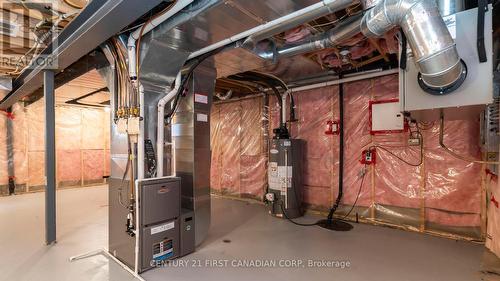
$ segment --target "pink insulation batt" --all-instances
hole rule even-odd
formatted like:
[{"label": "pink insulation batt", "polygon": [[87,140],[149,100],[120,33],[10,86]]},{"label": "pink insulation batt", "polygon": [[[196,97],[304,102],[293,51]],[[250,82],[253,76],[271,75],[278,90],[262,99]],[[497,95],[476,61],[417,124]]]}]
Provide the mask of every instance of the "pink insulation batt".
[{"label": "pink insulation batt", "polygon": [[[78,184],[83,174],[84,180],[95,182],[102,179],[104,175],[109,175],[109,137],[110,115],[101,109],[88,109],[79,107],[63,106],[56,106],[56,140],[57,182],[62,183]],[[45,182],[45,168],[44,101],[40,100],[26,107],[19,104],[13,105],[14,119],[14,146],[15,179],[17,184],[27,184],[31,186],[43,186]],[[6,149],[0,149],[0,185],[5,185],[7,181],[7,164]],[[0,116],[0,130],[6,131],[6,117],[3,112]],[[0,134],[0,147],[6,148],[6,141],[5,134]]]},{"label": "pink insulation batt", "polygon": [[254,98],[231,103],[215,104],[212,110],[211,121],[211,143],[212,149],[211,172],[211,185],[213,190],[219,193],[236,196],[260,198],[264,195],[267,178],[267,153],[264,149],[262,123],[262,98]]},{"label": "pink insulation batt", "polygon": [[[384,215],[393,217],[392,223],[398,223],[398,218],[423,213],[427,223],[447,227],[480,227],[482,169],[480,164],[473,164],[452,157],[438,145],[439,128],[437,124],[425,124],[421,131],[424,137],[424,165],[417,167],[407,165],[385,151],[377,149],[377,161],[372,182],[372,168],[369,166],[357,203],[361,207],[379,206],[376,211],[389,210]],[[255,144],[263,142],[261,119],[269,118],[269,133],[272,138],[272,129],[279,125],[279,109],[275,98],[271,96],[269,100],[269,116],[263,116],[261,103],[264,99],[258,98],[214,105],[212,117],[212,188],[216,191],[233,195],[260,198],[265,191],[267,178],[266,169],[266,152]],[[310,208],[324,210],[330,207],[338,192],[338,135],[325,135],[326,121],[338,121],[338,85],[294,93],[298,121],[291,126],[291,137],[305,140],[306,144],[303,162],[304,201]],[[369,102],[398,98],[398,75],[391,75],[378,78],[344,84],[345,138],[344,196],[341,204],[352,205],[357,197],[360,184],[360,173],[364,167],[360,160],[362,151],[373,145],[381,145],[411,163],[418,163],[420,159],[420,147],[407,147],[409,132],[370,135],[369,112]],[[466,120],[446,122],[445,143],[460,154],[471,158],[480,159],[479,137],[479,118]],[[418,216],[408,218],[419,220]],[[401,213],[391,213],[401,209]]]}]

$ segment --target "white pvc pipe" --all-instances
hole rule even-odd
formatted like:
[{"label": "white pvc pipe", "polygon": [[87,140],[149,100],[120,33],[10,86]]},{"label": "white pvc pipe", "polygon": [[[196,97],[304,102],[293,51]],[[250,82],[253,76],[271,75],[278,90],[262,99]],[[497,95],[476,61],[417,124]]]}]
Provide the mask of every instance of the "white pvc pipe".
[{"label": "white pvc pipe", "polygon": [[158,114],[157,117],[157,177],[163,177],[164,163],[163,158],[164,152],[165,138],[164,134],[165,114],[165,105],[174,98],[178,91],[180,87],[181,81],[181,72],[179,72],[176,77],[175,81],[175,85],[173,89],[169,92],[162,98],[159,101],[157,107]]},{"label": "white pvc pipe", "polygon": [[284,124],[286,126],[287,121],[286,118],[287,111],[286,110],[286,103],[288,92],[284,92],[281,97],[282,102],[281,109],[282,113],[282,117],[281,124]]},{"label": "white pvc pipe", "polygon": [[[145,26],[142,35],[146,34],[152,30],[157,26],[165,21],[180,11],[187,6],[191,4],[195,0],[179,0],[174,4],[175,5],[163,14],[153,20]],[[136,42],[140,35],[141,29],[144,27],[139,27],[129,36],[127,44],[129,61],[128,59],[129,69],[129,75],[133,78],[137,77],[136,68],[137,68],[136,61]]]},{"label": "white pvc pipe", "polygon": [[[138,179],[143,179],[144,177],[145,165],[145,155],[144,130],[144,122],[143,120],[139,120],[140,132],[138,136],[137,153],[137,165],[138,169],[137,176]],[[144,89],[142,85],[139,85],[139,100],[140,116],[144,116]]]},{"label": "white pvc pipe", "polygon": [[221,41],[201,49],[195,52],[191,53],[188,59],[194,58],[234,42],[242,39],[259,32],[276,27],[290,20],[308,13],[310,13],[329,5],[338,0],[324,0],[322,1],[304,8],[279,18],[243,32]]},{"label": "white pvc pipe", "polygon": [[172,139],[171,146],[172,153],[171,160],[171,176],[175,177],[176,175],[176,151],[175,140]]},{"label": "white pvc pipe", "polygon": [[323,82],[309,85],[292,88],[291,89],[292,92],[298,92],[308,90],[325,87],[329,86],[336,85],[343,83],[352,82],[367,79],[383,76],[399,73],[399,69],[390,69],[392,70],[388,70],[376,72],[371,72],[359,75],[357,75],[350,77]]}]

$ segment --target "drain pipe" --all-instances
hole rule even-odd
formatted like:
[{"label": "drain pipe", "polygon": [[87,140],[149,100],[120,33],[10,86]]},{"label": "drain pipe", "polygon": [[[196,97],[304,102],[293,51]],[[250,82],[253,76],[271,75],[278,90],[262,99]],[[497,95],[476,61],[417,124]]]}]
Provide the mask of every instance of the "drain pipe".
[{"label": "drain pipe", "polygon": [[[327,222],[331,224],[333,219],[334,214],[340,205],[341,201],[343,197],[343,191],[344,159],[344,123],[345,119],[344,114],[344,83],[339,83],[338,85],[339,113],[339,117],[340,121],[339,126],[339,163],[338,186],[338,194],[336,199],[334,203],[331,208],[327,217]],[[342,74],[339,75],[339,80],[342,80],[343,78]]]},{"label": "drain pipe", "polygon": [[324,0],[322,1],[266,23],[258,26],[206,47],[192,53],[188,58],[189,59],[197,57],[206,53],[242,39],[247,38],[244,42],[245,46],[251,46],[261,40],[282,32],[314,19],[339,11],[348,7],[353,4],[353,0]]},{"label": "drain pipe", "polygon": [[137,28],[133,33],[129,36],[127,44],[128,54],[129,76],[133,79],[137,77],[137,68],[136,61],[137,63],[136,52],[136,43],[140,35],[142,29],[142,35],[146,34],[165,21],[192,3],[195,0],[178,0],[168,11],[149,22],[146,26]]},{"label": "drain pipe", "polygon": [[15,192],[15,174],[14,151],[14,137],[13,120],[14,116],[12,112],[12,108],[9,107],[6,111],[7,116],[6,121],[6,132],[7,158],[8,180],[8,194],[12,196]]},{"label": "drain pipe", "polygon": [[164,171],[164,163],[163,159],[165,140],[164,142],[165,136],[165,105],[175,97],[180,87],[181,81],[181,72],[179,72],[176,77],[175,81],[175,85],[173,89],[169,93],[159,100],[157,107],[158,108],[157,125],[157,163],[158,161],[157,170],[157,177],[163,177]]}]

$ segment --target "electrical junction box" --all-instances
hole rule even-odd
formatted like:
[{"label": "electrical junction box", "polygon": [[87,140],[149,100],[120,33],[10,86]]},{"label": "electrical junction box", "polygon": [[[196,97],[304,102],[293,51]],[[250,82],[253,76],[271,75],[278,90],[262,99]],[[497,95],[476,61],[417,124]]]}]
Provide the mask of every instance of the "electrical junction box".
[{"label": "electrical junction box", "polygon": [[386,133],[394,133],[403,132],[405,129],[405,122],[404,115],[400,112],[399,99],[390,99],[392,100],[370,101],[369,106],[370,118],[370,130],[371,134]]},{"label": "electrical junction box", "polygon": [[408,139],[408,145],[411,146],[420,146],[421,141],[420,138],[419,138],[412,137]]},{"label": "electrical junction box", "polygon": [[325,133],[327,135],[339,135],[340,131],[340,121],[327,121]]},{"label": "electrical junction box", "polygon": [[372,150],[365,150],[362,152],[362,156],[360,162],[362,164],[369,165],[376,164],[376,150],[374,149],[370,149]]},{"label": "electrical junction box", "polygon": [[119,118],[117,121],[117,130],[119,134],[127,134],[127,132],[128,120],[124,118]]},{"label": "electrical junction box", "polygon": [[406,70],[400,70],[399,80],[400,92],[400,103],[401,111],[410,112],[412,117],[419,121],[431,121],[440,119],[440,110],[443,108],[446,120],[458,120],[470,117],[477,117],[484,108],[493,101],[492,46],[492,5],[489,5],[485,15],[484,30],[484,42],[488,61],[480,64],[476,45],[477,39],[477,8],[464,11],[448,16],[444,18],[450,32],[455,41],[458,52],[465,63],[468,71],[465,81],[457,90],[445,95],[432,95],[423,91],[420,87],[418,81],[418,71],[415,65],[411,54],[408,48],[408,61]]},{"label": "electrical junction box", "polygon": [[140,118],[138,117],[130,117],[128,120],[128,125],[127,130],[130,135],[139,135],[140,131]]}]

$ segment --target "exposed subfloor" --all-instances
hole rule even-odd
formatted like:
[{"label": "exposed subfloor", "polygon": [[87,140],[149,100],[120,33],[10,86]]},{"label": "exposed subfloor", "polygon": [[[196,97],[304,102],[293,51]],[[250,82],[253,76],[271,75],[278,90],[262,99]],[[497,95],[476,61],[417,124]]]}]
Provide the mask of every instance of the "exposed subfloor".
[{"label": "exposed subfloor", "polygon": [[[479,271],[483,249],[482,245],[434,237],[387,228],[357,224],[351,232],[332,232],[316,227],[300,227],[268,215],[262,205],[226,199],[212,198],[212,225],[209,236],[196,252],[184,258],[188,265],[178,264],[146,272],[143,276],[146,280],[322,280],[418,281],[447,280],[461,281],[482,280]],[[107,187],[92,187],[57,191],[58,243],[52,246],[44,246],[44,193],[39,193],[0,198],[0,280],[135,280],[132,276],[115,263],[102,256],[97,256],[69,263],[68,257],[107,246]],[[322,267],[308,267],[308,260],[350,261],[350,268]],[[243,261],[277,263],[276,267],[265,268],[253,267],[244,267]],[[216,267],[210,260],[228,260],[226,267]],[[304,262],[297,268],[282,267],[292,261]]]}]

